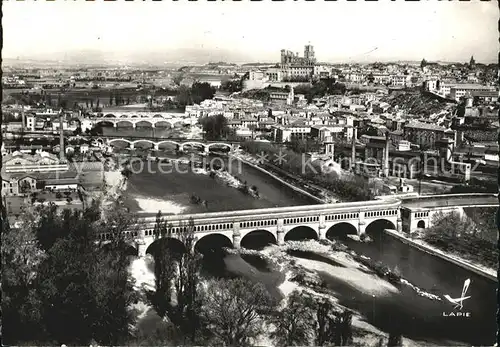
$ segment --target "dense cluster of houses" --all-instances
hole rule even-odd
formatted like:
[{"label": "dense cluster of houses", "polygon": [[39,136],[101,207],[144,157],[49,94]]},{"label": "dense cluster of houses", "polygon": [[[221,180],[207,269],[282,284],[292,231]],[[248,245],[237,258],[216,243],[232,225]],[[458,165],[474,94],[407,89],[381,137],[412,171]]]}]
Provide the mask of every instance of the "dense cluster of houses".
[{"label": "dense cluster of houses", "polygon": [[39,192],[45,190],[64,190],[71,189],[76,190],[79,185],[77,172],[70,172],[68,164],[51,153],[40,151],[35,154],[23,153],[18,151],[9,154],[5,153],[2,157],[2,196],[13,196],[28,195],[34,192]]}]

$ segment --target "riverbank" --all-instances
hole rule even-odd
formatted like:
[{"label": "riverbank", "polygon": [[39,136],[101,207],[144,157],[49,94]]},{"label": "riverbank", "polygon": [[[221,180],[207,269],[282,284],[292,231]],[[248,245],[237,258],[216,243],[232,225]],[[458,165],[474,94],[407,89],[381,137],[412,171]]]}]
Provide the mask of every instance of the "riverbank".
[{"label": "riverbank", "polygon": [[[326,285],[325,276],[333,279],[337,282],[342,282],[354,291],[360,291],[364,295],[382,300],[399,294],[401,289],[380,278],[372,271],[365,266],[359,263],[345,250],[340,250],[341,246],[333,242],[319,242],[311,240],[309,241],[290,241],[281,246],[271,245],[260,251],[242,249],[228,251],[234,254],[248,254],[261,257],[269,264],[273,271],[278,270],[285,275],[285,280],[277,287],[283,296],[280,306],[285,308],[289,295],[295,290],[314,297],[329,300],[338,312],[347,309],[353,312],[353,345],[362,346],[377,346],[382,340],[382,345],[386,345],[389,334],[382,331],[367,321],[365,315],[358,311],[350,309],[343,305],[341,301],[334,291]],[[403,346],[439,346],[432,343],[419,341],[403,337]],[[268,332],[259,338],[257,345],[262,346],[273,346]],[[308,257],[295,254],[294,252],[313,255]],[[415,287],[408,283],[407,287],[417,291]],[[273,331],[273,327],[268,327],[269,332]]]},{"label": "riverbank", "polygon": [[337,200],[330,196],[329,197],[329,192],[323,191],[323,197],[319,197],[314,195],[309,192],[290,183],[286,181],[282,178],[261,167],[257,159],[252,156],[248,154],[236,154],[232,156],[236,157],[235,158],[269,176],[297,192],[310,198],[322,204],[331,203],[337,202]]},{"label": "riverbank", "polygon": [[401,232],[390,229],[383,229],[386,233],[409,245],[427,253],[450,262],[465,269],[473,272],[494,281],[498,281],[497,276],[497,272],[495,269],[489,268],[479,264],[468,261],[459,256],[445,252],[433,246],[418,238],[411,238]]}]

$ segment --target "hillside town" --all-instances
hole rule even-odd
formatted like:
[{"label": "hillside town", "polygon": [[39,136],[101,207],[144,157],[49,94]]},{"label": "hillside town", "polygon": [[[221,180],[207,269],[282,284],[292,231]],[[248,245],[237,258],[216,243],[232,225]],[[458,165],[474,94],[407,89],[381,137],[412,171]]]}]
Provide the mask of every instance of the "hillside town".
[{"label": "hillside town", "polygon": [[[85,135],[106,124],[105,118],[158,117],[176,119],[176,123],[157,124],[156,129],[173,127],[203,135],[202,122],[204,118],[222,117],[229,132],[223,139],[241,141],[256,140],[288,145],[300,143],[303,151],[330,154],[348,170],[356,166],[378,178],[394,176],[412,179],[417,178],[417,164],[408,164],[409,159],[424,154],[429,158],[442,160],[454,167],[452,171],[440,168],[425,178],[461,182],[482,182],[495,172],[498,161],[498,146],[495,142],[498,130],[498,89],[495,85],[494,67],[475,63],[473,56],[468,63],[445,65],[423,61],[418,65],[377,63],[364,66],[333,66],[317,63],[313,45],[305,45],[304,56],[282,49],[280,63],[272,67],[262,68],[217,64],[185,68],[166,74],[180,81],[179,85],[162,89],[164,71],[148,72],[86,70],[8,70],[2,81],[5,95],[10,88],[21,93],[9,93],[2,104],[4,142],[2,148],[5,173],[13,172],[12,165],[20,163],[34,165],[43,164],[43,171],[68,171],[65,155],[56,155],[63,148],[66,153],[76,153],[83,158],[98,161],[95,155],[104,149]],[[184,112],[173,113],[160,109],[166,103],[175,103],[186,86],[182,84],[193,74],[211,73],[211,79],[222,73],[232,73],[231,79],[210,84],[207,97],[199,102],[184,105]],[[51,179],[38,177],[25,165],[27,171],[3,176],[4,196],[19,195],[26,180],[46,181],[50,187]],[[102,96],[80,98],[72,107],[60,96],[82,89],[101,91]],[[76,189],[75,173],[60,184],[67,188]],[[129,85],[133,85],[135,104],[128,95],[125,103],[119,92],[125,93]],[[45,135],[66,134],[65,141],[47,141]],[[242,89],[232,92],[225,90],[230,82],[239,83]],[[365,158],[378,158],[380,163],[366,163]],[[137,128],[155,126],[146,121]],[[347,164],[340,159],[348,157],[355,162]],[[170,95],[154,95],[166,90]],[[200,78],[196,83],[203,84],[206,79]]]},{"label": "hillside town", "polygon": [[[277,63],[245,63],[212,62],[202,65],[174,66],[94,65],[2,64],[1,197],[11,259],[26,246],[41,267],[25,270],[37,280],[20,283],[13,274],[30,266],[23,263],[9,273],[8,339],[15,342],[52,341],[63,346],[72,345],[241,345],[430,346],[491,343],[493,327],[488,320],[494,313],[489,288],[496,287],[496,228],[490,217],[497,204],[499,108],[498,64],[477,63],[473,56],[466,62],[411,61],[337,64],[323,62],[309,42],[302,54],[286,49],[276,52]],[[462,321],[458,327],[446,317],[469,317],[470,311],[457,310],[471,281],[486,299],[474,298],[472,329]],[[451,299],[448,292],[463,283],[462,299]],[[163,163],[174,170],[162,172]],[[288,327],[298,322],[297,331]],[[27,329],[44,323],[44,328]]]}]

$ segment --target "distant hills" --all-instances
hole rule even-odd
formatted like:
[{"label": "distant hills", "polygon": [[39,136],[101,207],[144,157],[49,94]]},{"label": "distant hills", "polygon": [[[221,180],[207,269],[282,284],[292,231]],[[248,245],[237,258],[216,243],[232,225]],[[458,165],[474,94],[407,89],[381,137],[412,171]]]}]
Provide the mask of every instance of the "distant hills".
[{"label": "distant hills", "polygon": [[[2,65],[17,66],[15,65],[24,66],[28,65],[33,66],[53,67],[97,66],[101,67],[112,66],[149,67],[178,68],[185,66],[219,65],[223,62],[228,65],[241,64],[248,67],[255,66],[269,66],[278,63],[280,57],[276,54],[276,62],[260,62],[259,57],[247,53],[226,49],[194,48],[180,48],[167,50],[162,52],[154,51],[138,50],[134,52],[107,52],[99,50],[86,49],[82,50],[75,50],[64,52],[42,53],[37,53],[36,57],[31,55],[27,55],[16,57],[4,57]],[[401,60],[392,62],[401,64],[418,65],[420,61]],[[453,62],[438,61],[434,62],[442,65],[457,64]],[[332,65],[337,65],[355,62],[334,63],[330,62],[325,64]],[[381,62],[379,63],[386,64],[391,62]],[[368,64],[368,62],[363,62],[362,65]]]},{"label": "distant hills", "polygon": [[37,58],[30,56],[24,56],[4,58],[4,63],[9,64],[37,64],[50,65],[55,63],[59,65],[126,65],[139,66],[143,65],[166,66],[171,66],[176,67],[194,65],[203,65],[213,62],[219,62],[242,63],[254,61],[253,57],[245,54],[230,50],[220,49],[208,49],[189,48],[185,49],[176,49],[163,52],[149,52],[145,51],[127,52],[105,52],[97,50],[77,50],[65,52],[58,52],[42,54],[37,54]]}]

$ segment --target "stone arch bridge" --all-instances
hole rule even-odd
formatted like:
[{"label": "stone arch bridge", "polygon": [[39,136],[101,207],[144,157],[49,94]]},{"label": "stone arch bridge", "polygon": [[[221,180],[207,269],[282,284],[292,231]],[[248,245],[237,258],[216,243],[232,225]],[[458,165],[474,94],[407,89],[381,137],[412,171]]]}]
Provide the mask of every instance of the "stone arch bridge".
[{"label": "stone arch bridge", "polygon": [[[166,216],[162,218],[173,227],[172,239],[181,239],[181,233],[187,230],[186,222],[191,219],[194,223],[195,246],[201,240],[216,235],[223,238],[234,248],[239,248],[247,236],[255,232],[260,231],[268,233],[274,243],[281,244],[286,240],[300,238],[324,239],[336,233],[349,234],[363,234],[370,228],[383,229],[388,228],[392,229],[401,228],[401,223],[399,211],[400,200],[384,201],[376,201],[287,207],[185,215]],[[143,217],[131,230],[126,232],[134,242],[134,246],[138,252],[139,256],[144,256],[147,252],[149,247],[157,240],[153,234],[156,217]],[[107,234],[100,234],[101,241],[107,241],[111,236]]]},{"label": "stone arch bridge", "polygon": [[154,150],[159,150],[161,145],[169,144],[173,145],[177,148],[182,151],[189,147],[195,147],[202,148],[205,153],[209,153],[210,149],[215,147],[222,148],[226,148],[231,151],[237,150],[240,146],[239,142],[208,141],[190,140],[179,140],[167,139],[155,141],[147,139],[141,139],[133,140],[125,138],[111,138],[105,139],[99,138],[96,140],[111,146],[116,143],[123,142],[127,143],[130,149],[135,149],[137,144],[150,144]]},{"label": "stone arch bridge", "polygon": [[[227,245],[238,248],[244,244],[247,237],[257,232],[264,232],[274,244],[282,244],[287,240],[300,238],[325,239],[338,234],[360,234],[380,232],[384,229],[394,229],[409,233],[417,228],[432,226],[432,214],[442,212],[447,213],[469,207],[498,207],[498,194],[485,194],[454,194],[414,197],[407,199],[392,198],[380,200],[345,203],[300,206],[184,215],[163,216],[164,221],[173,227],[171,238],[179,240],[188,227],[185,222],[192,220],[195,238],[194,246],[204,239],[216,236],[225,240]],[[140,256],[144,256],[153,243],[158,241],[153,234],[156,221],[156,216],[143,216],[136,225],[126,232]],[[110,234],[101,234],[99,238],[103,241],[109,240]]]},{"label": "stone arch bridge", "polygon": [[127,124],[135,128],[139,126],[155,128],[158,127],[168,127],[172,128],[176,125],[193,125],[197,123],[197,118],[191,117],[187,117],[183,114],[175,113],[157,113],[145,112],[131,113],[122,112],[122,114],[114,113],[106,113],[101,116],[95,116],[91,118],[92,124],[94,126],[98,124],[112,124],[115,128],[120,124],[124,125]]}]

